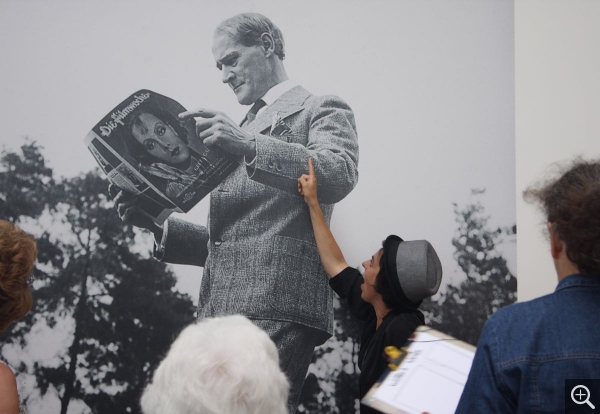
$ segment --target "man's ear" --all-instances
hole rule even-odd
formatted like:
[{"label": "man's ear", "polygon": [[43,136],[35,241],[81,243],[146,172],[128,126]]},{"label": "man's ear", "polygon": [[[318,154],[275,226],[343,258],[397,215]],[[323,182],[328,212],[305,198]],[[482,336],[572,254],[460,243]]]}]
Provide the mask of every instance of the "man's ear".
[{"label": "man's ear", "polygon": [[264,52],[265,52],[266,57],[270,57],[274,52],[275,46],[274,41],[270,33],[263,33],[261,36],[261,47],[262,47]]},{"label": "man's ear", "polygon": [[550,244],[551,254],[553,259],[557,259],[564,248],[564,242],[560,239],[551,222],[548,222],[547,225],[549,233],[550,239]]}]

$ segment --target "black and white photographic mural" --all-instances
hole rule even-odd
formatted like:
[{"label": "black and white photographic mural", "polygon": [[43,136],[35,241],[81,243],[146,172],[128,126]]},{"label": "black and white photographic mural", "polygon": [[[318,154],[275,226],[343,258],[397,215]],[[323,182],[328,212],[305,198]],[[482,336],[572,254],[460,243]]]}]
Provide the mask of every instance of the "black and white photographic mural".
[{"label": "black and white photographic mural", "polygon": [[[495,310],[516,301],[515,121],[513,3],[494,1],[308,1],[300,2],[248,1],[45,2],[8,0],[0,4],[1,91],[0,218],[10,220],[37,237],[39,257],[31,282],[35,304],[30,313],[0,337],[0,358],[14,369],[25,411],[43,414],[138,413],[141,393],[178,333],[198,317],[241,312],[271,334],[295,323],[294,337],[307,348],[317,344],[303,389],[291,389],[299,398],[298,413],[358,413],[358,358],[361,329],[332,291],[319,261],[306,204],[296,189],[296,179],[307,171],[306,160],[309,155],[315,164],[323,210],[348,263],[355,268],[371,257],[388,235],[397,234],[405,240],[427,240],[435,247],[444,269],[440,292],[421,305],[428,325],[475,345],[485,321]],[[219,120],[254,142],[250,147],[227,147],[241,166],[189,212],[172,214],[163,244],[155,248],[151,220],[122,221],[107,188],[110,183],[83,141],[87,133],[119,103],[139,90],[149,90],[176,100],[201,121]],[[282,31],[285,57],[280,62],[288,81],[262,112],[246,117],[256,98],[252,94],[253,71],[237,76],[245,82],[230,83],[228,45],[216,42],[215,29],[228,17],[249,12],[264,14]],[[307,365],[311,351],[279,346],[282,362],[303,355]],[[152,115],[141,121],[145,129],[160,117]],[[139,139],[149,153],[155,148]],[[157,255],[176,265],[155,260]]]}]

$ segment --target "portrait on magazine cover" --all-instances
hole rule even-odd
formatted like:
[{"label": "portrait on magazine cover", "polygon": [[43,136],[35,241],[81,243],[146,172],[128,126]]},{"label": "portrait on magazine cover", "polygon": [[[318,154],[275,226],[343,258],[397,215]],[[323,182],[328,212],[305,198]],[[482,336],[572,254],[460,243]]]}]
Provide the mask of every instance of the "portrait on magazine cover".
[{"label": "portrait on magazine cover", "polygon": [[186,127],[185,123],[180,121],[168,112],[162,109],[149,106],[131,115],[122,134],[122,138],[128,150],[129,156],[135,160],[137,169],[171,199],[176,200],[186,190],[202,179],[210,165],[205,154],[198,154],[189,145],[189,139],[196,139]]}]

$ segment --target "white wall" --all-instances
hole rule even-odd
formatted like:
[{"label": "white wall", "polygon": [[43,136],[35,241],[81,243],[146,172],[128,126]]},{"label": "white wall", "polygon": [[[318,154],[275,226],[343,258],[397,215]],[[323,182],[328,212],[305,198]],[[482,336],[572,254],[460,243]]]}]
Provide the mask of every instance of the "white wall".
[{"label": "white wall", "polygon": [[600,157],[600,49],[597,44],[600,39],[600,2],[591,0],[566,1],[554,0],[517,1],[515,3],[516,167],[518,246],[517,267],[519,301],[528,300],[552,292],[557,282],[547,243],[542,232],[543,216],[531,205],[525,204],[520,193],[530,184],[541,177],[549,164],[575,156]]}]

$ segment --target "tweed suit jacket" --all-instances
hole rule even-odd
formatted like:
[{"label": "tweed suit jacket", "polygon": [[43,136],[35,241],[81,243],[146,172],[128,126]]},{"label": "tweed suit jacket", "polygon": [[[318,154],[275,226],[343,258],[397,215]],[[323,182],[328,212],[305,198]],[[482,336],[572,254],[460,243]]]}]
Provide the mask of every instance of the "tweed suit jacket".
[{"label": "tweed suit jacket", "polygon": [[329,223],[335,203],[343,199],[357,184],[358,144],[353,112],[345,102],[334,96],[317,97],[298,86],[286,92],[258,116],[255,121],[243,128],[255,135],[257,157],[251,167],[240,159],[240,166],[212,192],[207,227],[193,224],[177,219],[169,219],[163,261],[204,266],[199,303],[199,318],[227,314],[242,314],[250,318],[295,322],[323,331],[323,342],[333,332],[332,292],[318,254],[307,205],[297,191],[297,178],[307,171],[307,159],[311,156],[318,179],[318,195],[325,217]]}]

